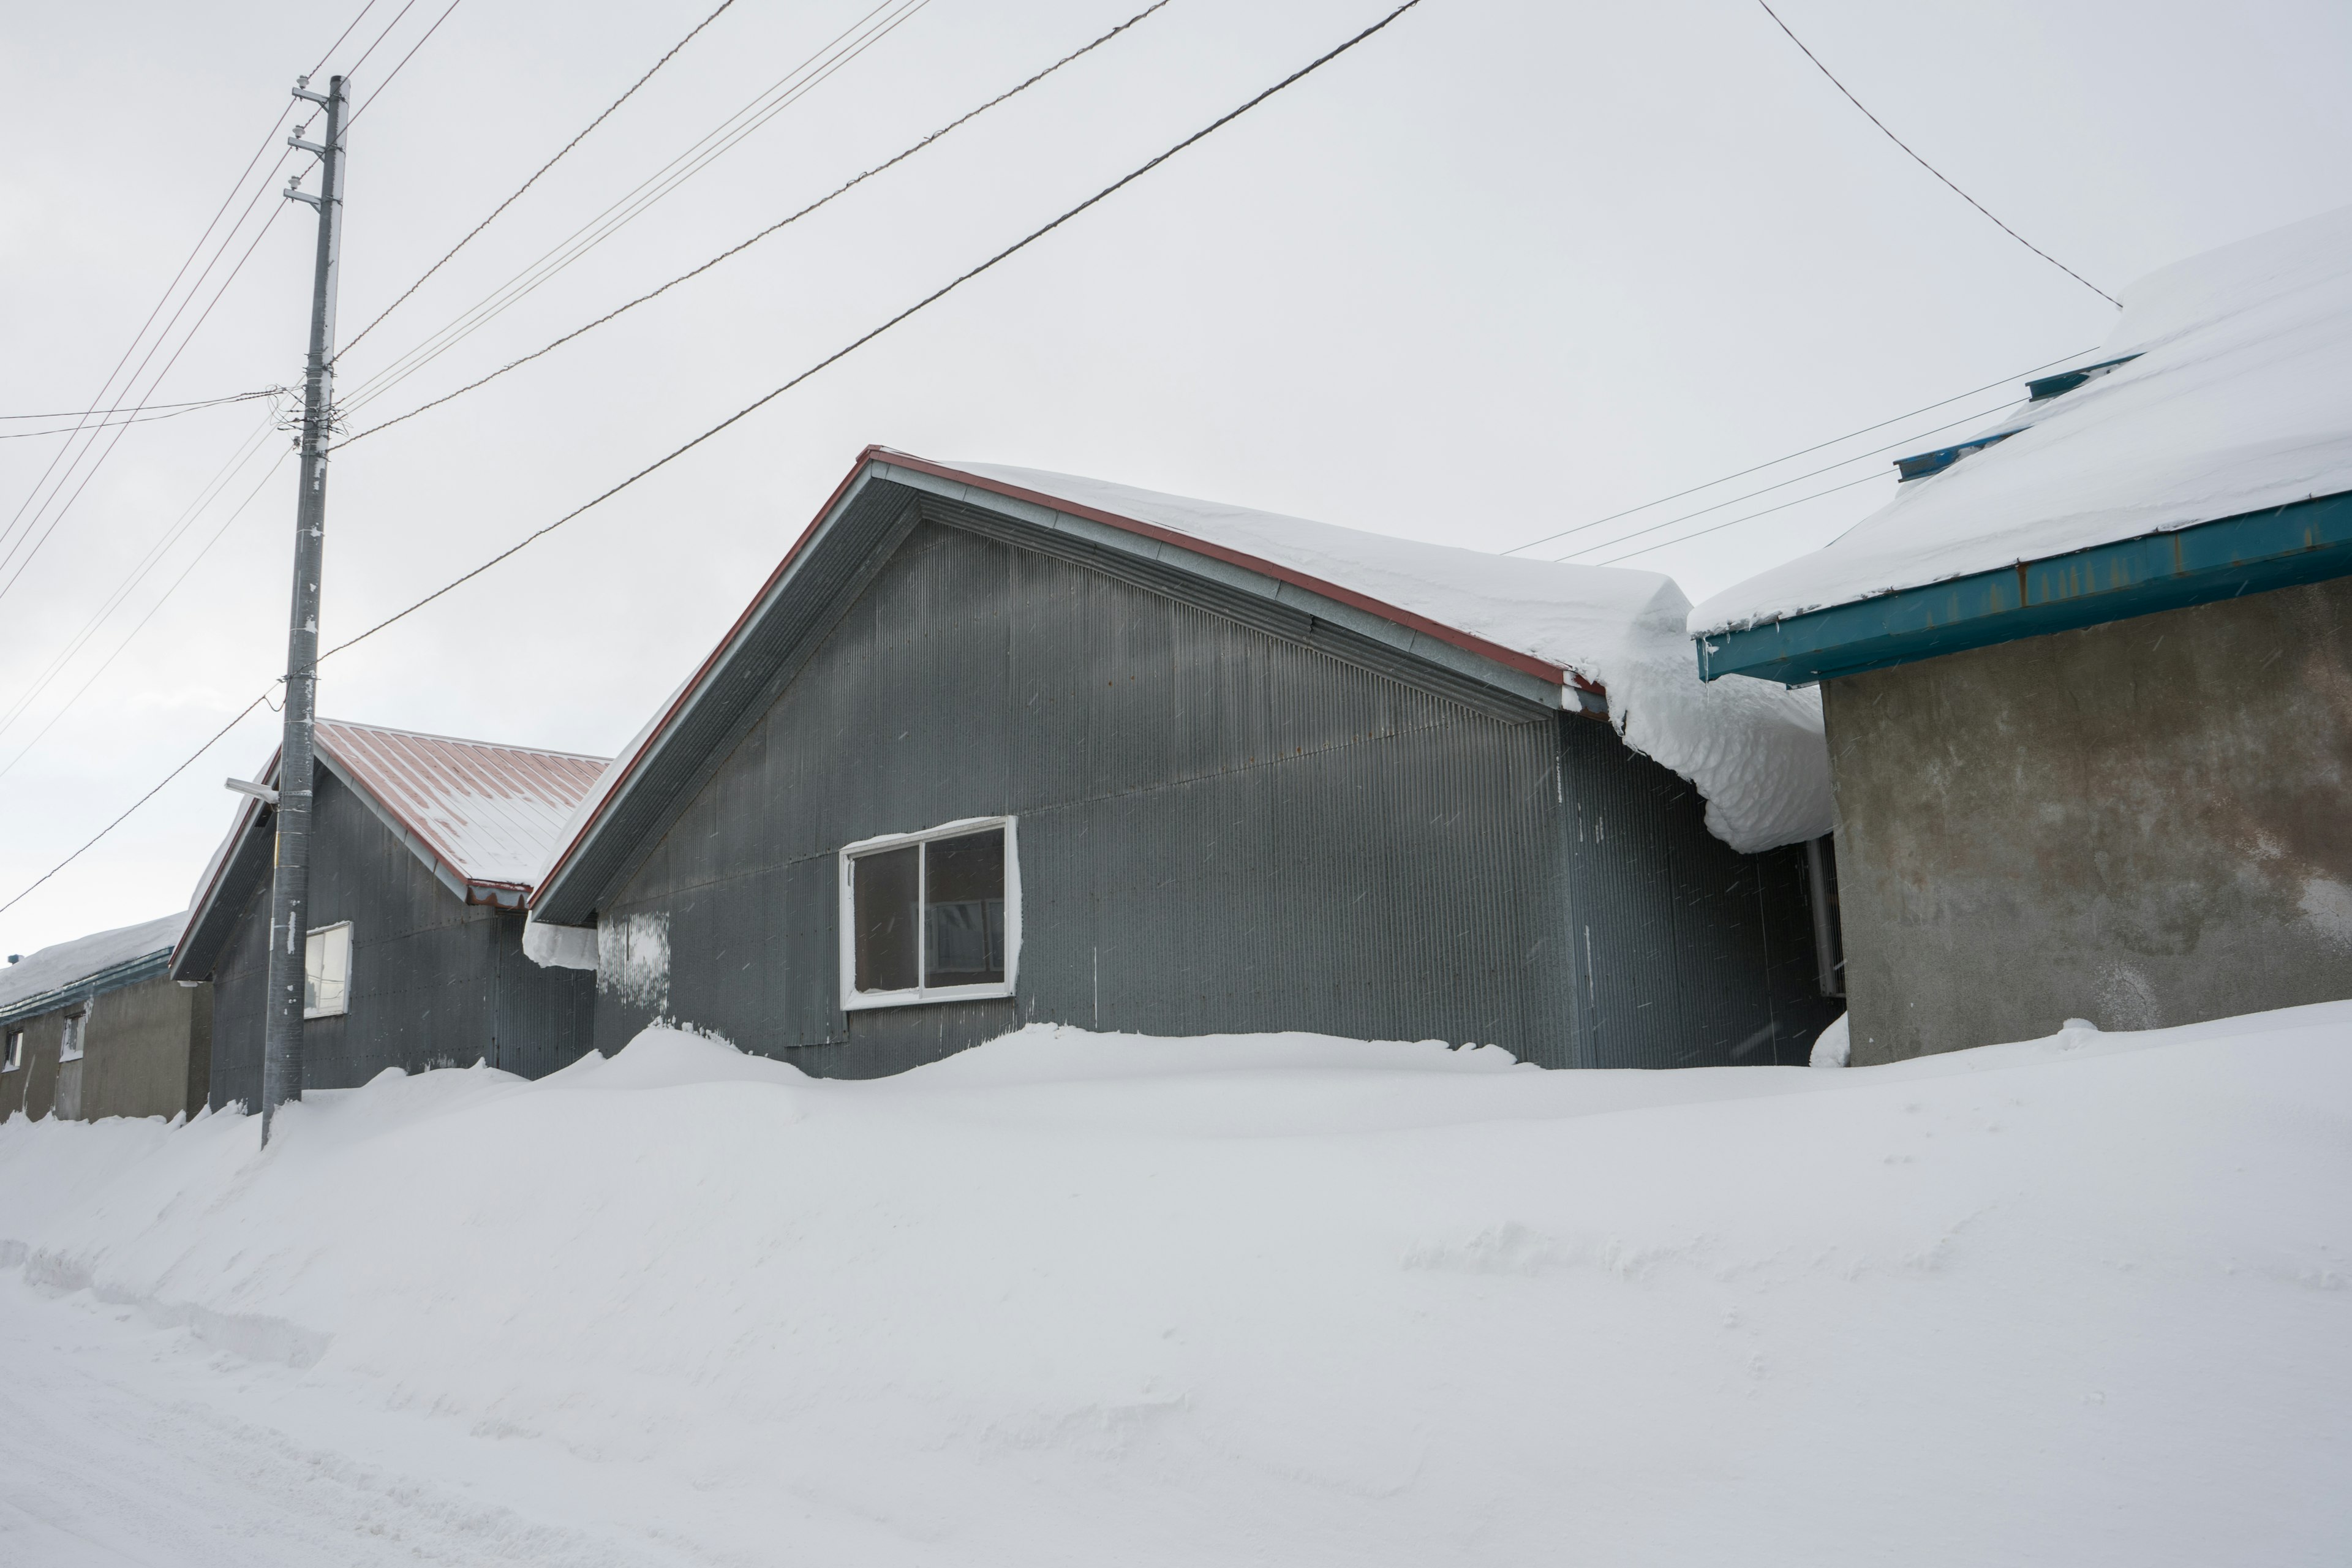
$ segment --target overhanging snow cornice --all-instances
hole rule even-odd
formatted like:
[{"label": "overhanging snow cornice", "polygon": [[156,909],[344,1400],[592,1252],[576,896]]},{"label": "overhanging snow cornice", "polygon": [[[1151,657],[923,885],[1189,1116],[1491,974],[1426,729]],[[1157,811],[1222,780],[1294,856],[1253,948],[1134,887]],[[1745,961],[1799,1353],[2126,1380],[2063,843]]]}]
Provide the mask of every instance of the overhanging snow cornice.
[{"label": "overhanging snow cornice", "polygon": [[1793,686],[1887,668],[1981,647],[2352,574],[2352,492],[2076,551],[1696,638],[1701,679],[1742,674]]}]

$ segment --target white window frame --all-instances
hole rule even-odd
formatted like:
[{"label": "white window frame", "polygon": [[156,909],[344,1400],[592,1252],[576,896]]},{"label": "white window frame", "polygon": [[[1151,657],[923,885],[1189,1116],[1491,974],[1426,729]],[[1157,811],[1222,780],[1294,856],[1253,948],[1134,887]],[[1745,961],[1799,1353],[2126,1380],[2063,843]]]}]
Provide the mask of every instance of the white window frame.
[{"label": "white window frame", "polygon": [[[839,999],[844,1012],[1009,997],[1015,994],[1022,927],[1019,864],[1015,819],[1010,816],[961,819],[920,831],[875,837],[845,846],[838,852],[839,927]],[[919,857],[917,892],[918,985],[910,989],[882,993],[862,993],[856,986],[856,928],[854,862],[866,855],[963,836],[999,827],[1004,834],[1005,883],[1004,979],[1002,983],[928,987],[920,983],[929,960],[921,949],[921,917],[928,879],[928,855]]]},{"label": "white window frame", "polygon": [[88,1007],[85,1004],[81,1011],[67,1013],[62,1021],[58,1059],[60,1064],[81,1060],[87,1054]]},{"label": "white window frame", "polygon": [[25,1030],[21,1028],[10,1028],[5,1033],[5,1043],[0,1043],[0,1071],[17,1071],[23,1068],[25,1050]]},{"label": "white window frame", "polygon": [[342,1001],[340,1006],[313,1010],[308,1005],[307,988],[307,952],[310,940],[338,930],[350,931],[353,922],[344,921],[305,931],[305,1003],[303,1016],[305,1020],[347,1016],[356,958],[355,942],[348,942]]}]

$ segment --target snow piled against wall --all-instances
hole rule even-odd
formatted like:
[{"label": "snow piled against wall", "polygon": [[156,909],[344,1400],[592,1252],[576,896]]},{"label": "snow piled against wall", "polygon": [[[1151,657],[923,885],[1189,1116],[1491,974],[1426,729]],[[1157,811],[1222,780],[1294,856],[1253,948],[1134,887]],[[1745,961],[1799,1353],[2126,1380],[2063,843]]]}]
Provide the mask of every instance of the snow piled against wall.
[{"label": "snow piled against wall", "polygon": [[2023,426],[2023,432],[1899,489],[1894,500],[1826,547],[1714,595],[1687,617],[1693,636],[1736,629],[1817,608],[2352,489],[2352,207],[2346,207],[2177,263],[2125,289],[2125,312],[2090,363],[2134,353],[2142,356],[2073,391],[1995,419],[1980,435]]},{"label": "snow piled against wall", "polygon": [[[135,1433],[142,1478],[194,1498],[157,1561],[265,1561],[269,1534],[214,1542],[205,1498],[251,1482],[181,1451],[202,1405],[243,1445],[299,1416],[301,1496],[374,1477],[338,1561],[388,1561],[410,1550],[383,1521],[412,1473],[438,1472],[507,1540],[567,1542],[446,1560],[904,1564],[1496,1563],[2276,1563],[2339,1561],[2352,1527],[2352,1003],[2139,1036],[2082,1034],[1885,1068],[1542,1073],[1492,1051],[1288,1036],[1157,1041],[1037,1027],[897,1079],[828,1082],[706,1039],[659,1030],[533,1084],[483,1068],[385,1078],[288,1107],[265,1153],[254,1121],[0,1124],[0,1264],[91,1310],[74,1342],[136,1332],[93,1408],[155,1379],[156,1426]],[[388,1473],[346,1458],[365,1426]]]},{"label": "snow piled against wall", "polygon": [[1818,694],[1746,681],[1701,683],[1685,628],[1690,605],[1672,578],[1650,572],[1530,560],[1432,544],[1067,475],[990,464],[955,463],[963,472],[1170,530],[1276,563],[1573,671],[1607,689],[1611,721],[1628,745],[1694,784],[1706,803],[1706,826],[1736,850],[1752,852],[1826,834],[1834,814]]}]

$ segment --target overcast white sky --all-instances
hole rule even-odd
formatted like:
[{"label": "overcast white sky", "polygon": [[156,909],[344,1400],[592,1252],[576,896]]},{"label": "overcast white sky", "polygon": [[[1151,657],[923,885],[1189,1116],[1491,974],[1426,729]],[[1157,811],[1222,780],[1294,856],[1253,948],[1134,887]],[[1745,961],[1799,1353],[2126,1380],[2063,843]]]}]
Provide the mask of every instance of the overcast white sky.
[{"label": "overcast white sky", "polygon": [[[2001,234],[1880,137],[1748,0],[1427,0],[1384,34],[650,480],[324,670],[323,713],[467,736],[609,753],[698,658],[866,444],[1055,468],[1418,538],[1505,550],[2097,344],[2115,310]],[[325,637],[346,637],[625,476],[1384,13],[1391,0],[1175,0],[1129,34],[828,209],[609,329],[341,457],[331,481]],[[2327,3],[1784,0],[1780,14],[1884,120],[2008,223],[2111,292],[2167,261],[2352,201],[2352,7]],[[245,405],[129,429],[0,604],[0,716],[16,708],[161,541],[177,542],[0,736],[0,899],[9,897],[130,804],[282,669],[293,479]],[[0,50],[0,415],[87,407],[282,104],[360,4],[10,4]],[[716,3],[464,0],[374,105],[367,96],[447,2],[419,0],[357,74],[341,303],[352,334]],[[357,426],[439,395],[719,250],[1093,37],[1145,0],[936,0],[618,235],[357,414]],[[741,0],[343,363],[345,397],[807,58],[875,0]],[[179,907],[231,814],[220,777],[260,766],[276,731],[259,711],[85,858],[0,918],[0,950],[19,951]],[[285,206],[154,395],[192,399],[297,381],[307,321],[310,213],[267,195],[234,247]],[[1693,598],[1826,540],[1892,492],[1885,478],[1625,563],[1674,574]],[[1995,394],[1568,541],[1597,543],[1848,455],[1998,405]],[[0,520],[16,511],[62,443],[0,440]],[[1877,470],[1883,456],[1601,552],[1614,554]],[[400,6],[380,0],[337,57],[346,66]],[[226,464],[227,485],[174,535]]]}]

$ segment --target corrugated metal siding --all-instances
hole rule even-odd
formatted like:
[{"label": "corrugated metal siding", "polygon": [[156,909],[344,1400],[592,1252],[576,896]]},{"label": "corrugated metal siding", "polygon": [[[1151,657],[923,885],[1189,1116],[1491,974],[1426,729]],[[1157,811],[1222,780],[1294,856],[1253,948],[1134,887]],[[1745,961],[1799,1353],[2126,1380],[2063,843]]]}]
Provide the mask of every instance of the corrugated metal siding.
[{"label": "corrugated metal siding", "polygon": [[[1511,722],[1099,573],[933,522],[917,528],[652,847],[605,919],[668,915],[670,1013],[760,1050],[790,1051],[813,1071],[896,1071],[1032,1019],[1168,1034],[1288,1028],[1492,1042],[1563,1066],[1574,1052],[1561,921],[1567,840],[1558,828],[1556,719]],[[841,1014],[835,1010],[835,852],[845,842],[967,816],[1018,816],[1024,933],[1018,998],[1007,1003]],[[597,1042],[622,1044],[655,1010],[608,991],[598,999]]]},{"label": "corrugated metal siding", "polygon": [[1843,1008],[1819,995],[1801,844],[1748,857],[1737,854],[1705,830],[1703,801],[1693,786],[1660,765],[1629,752],[1601,726],[1570,722],[1562,731],[1576,895],[1570,931],[1585,1020],[1578,1059],[1580,1065],[1643,1068],[1804,1062],[1812,1039]]},{"label": "corrugated metal siding", "polygon": [[423,734],[322,719],[318,725],[318,749],[332,764],[345,770],[464,880],[526,884],[549,854],[554,836],[605,765],[601,759]]},{"label": "corrugated metal siding", "polygon": [[[520,955],[521,914],[459,902],[346,784],[323,770],[317,779],[313,822],[310,925],[315,928],[350,920],[353,926],[351,1006],[345,1016],[309,1020],[304,1035],[305,1088],[355,1087],[392,1066],[408,1071],[487,1060],[493,1066],[533,1077],[564,1065],[587,1047],[594,978],[583,972],[541,968]],[[267,877],[257,877],[215,972],[215,1026],[211,1102],[258,1104],[269,893]]]}]

